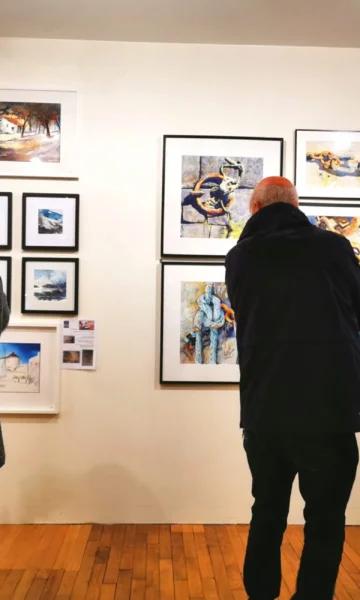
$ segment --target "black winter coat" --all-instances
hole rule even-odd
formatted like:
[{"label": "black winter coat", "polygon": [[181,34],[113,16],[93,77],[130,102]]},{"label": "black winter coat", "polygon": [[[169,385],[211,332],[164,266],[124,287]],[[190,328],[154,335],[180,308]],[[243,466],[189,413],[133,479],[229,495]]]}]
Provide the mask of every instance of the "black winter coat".
[{"label": "black winter coat", "polygon": [[249,430],[310,433],[321,432],[347,432],[360,430],[360,270],[350,243],[342,236],[322,230],[310,224],[307,218],[299,209],[284,203],[278,203],[264,208],[249,219],[237,244],[226,256],[226,282],[230,301],[236,315],[238,352],[240,369],[241,417],[240,426]]}]

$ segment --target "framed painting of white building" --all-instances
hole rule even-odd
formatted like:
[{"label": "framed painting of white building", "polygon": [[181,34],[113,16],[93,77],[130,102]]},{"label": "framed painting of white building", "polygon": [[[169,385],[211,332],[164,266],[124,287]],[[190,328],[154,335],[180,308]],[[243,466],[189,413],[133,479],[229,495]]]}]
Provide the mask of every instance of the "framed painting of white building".
[{"label": "framed painting of white building", "polygon": [[1,89],[0,94],[0,177],[40,177],[63,178],[77,178],[77,95],[75,91],[49,91],[45,90]]},{"label": "framed painting of white building", "polygon": [[59,412],[60,377],[60,329],[58,323],[45,321],[40,323],[16,322],[10,321],[8,328],[3,332],[0,338],[0,414],[8,413],[39,414],[55,414]]}]

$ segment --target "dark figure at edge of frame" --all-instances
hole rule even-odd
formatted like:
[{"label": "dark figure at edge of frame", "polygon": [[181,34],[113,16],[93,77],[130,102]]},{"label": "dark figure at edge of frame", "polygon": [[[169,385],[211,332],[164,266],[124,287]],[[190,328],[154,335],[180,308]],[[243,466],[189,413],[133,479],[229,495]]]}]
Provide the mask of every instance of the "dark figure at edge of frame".
[{"label": "dark figure at edge of frame", "polygon": [[[3,290],[3,286],[2,281],[0,276],[0,334],[5,330],[8,325],[10,316],[10,311],[6,295]],[[2,432],[1,425],[0,426],[0,468],[5,465],[5,451]]]},{"label": "dark figure at edge of frame", "polygon": [[279,596],[281,581],[280,549],[287,521],[292,484],[298,473],[300,491],[305,502],[304,544],[294,600],[332,600],[343,549],[345,529],[345,512],[356,474],[359,454],[354,431],[360,431],[360,269],[350,243],[341,235],[316,228],[299,209],[296,190],[289,180],[281,177],[270,177],[261,181],[254,190],[250,203],[252,214],[237,244],[226,256],[226,283],[237,326],[237,343],[240,369],[241,411],[240,427],[244,429],[243,442],[252,476],[252,492],[254,500],[244,566],[245,588],[251,600],[273,600]]}]

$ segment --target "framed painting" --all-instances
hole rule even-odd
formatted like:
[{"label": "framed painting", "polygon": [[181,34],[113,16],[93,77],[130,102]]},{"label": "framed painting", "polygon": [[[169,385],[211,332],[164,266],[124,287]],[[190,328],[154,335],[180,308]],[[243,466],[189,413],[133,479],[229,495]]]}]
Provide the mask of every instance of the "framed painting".
[{"label": "framed painting", "polygon": [[297,129],[295,133],[295,183],[298,191],[299,197],[313,199],[355,199],[360,200],[360,131],[330,130],[315,130]]},{"label": "framed painting", "polygon": [[1,89],[0,94],[0,177],[34,177],[77,178],[77,136],[76,132],[77,110],[77,94],[73,91],[57,91],[9,89]]},{"label": "framed painting", "polygon": [[360,204],[356,204],[347,202],[335,203],[327,204],[314,202],[300,205],[300,210],[306,214],[310,222],[322,229],[342,235],[348,239],[352,246],[355,254],[360,264]]},{"label": "framed painting", "polygon": [[0,276],[5,294],[6,294],[9,307],[11,307],[11,285],[12,265],[12,261],[11,257],[0,257]]},{"label": "framed painting", "polygon": [[12,245],[12,193],[4,192],[0,192],[0,249],[5,250],[11,249]]},{"label": "framed painting", "polygon": [[22,231],[22,248],[25,250],[77,251],[79,242],[79,194],[49,194],[23,193]]},{"label": "framed painting", "polygon": [[282,174],[283,152],[283,138],[192,136],[165,135],[163,143],[162,239],[162,255],[167,256],[224,256],[239,237],[249,217],[249,200],[254,187],[263,177]]},{"label": "framed painting", "polygon": [[60,329],[58,324],[44,322],[38,324],[10,321],[8,328],[1,334],[0,341],[0,413],[47,414],[55,414],[59,412],[60,373],[59,347],[60,339]]},{"label": "framed painting", "polygon": [[162,263],[162,307],[161,330],[161,370],[160,379],[161,383],[235,383],[239,381],[239,368],[237,362],[237,355],[234,314],[230,305],[224,280],[225,270],[224,265],[209,263]]},{"label": "framed painting", "polygon": [[79,259],[75,258],[29,258],[25,257],[22,262],[22,298],[21,309],[22,313],[53,314],[78,314],[78,287]]}]

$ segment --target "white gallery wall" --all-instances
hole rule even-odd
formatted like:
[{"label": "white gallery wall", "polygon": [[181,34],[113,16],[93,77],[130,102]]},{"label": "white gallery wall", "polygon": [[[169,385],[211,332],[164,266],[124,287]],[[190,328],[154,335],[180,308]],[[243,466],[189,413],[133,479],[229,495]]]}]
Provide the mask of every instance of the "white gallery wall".
[{"label": "white gallery wall", "polygon": [[[0,39],[0,88],[78,90],[79,105],[79,181],[0,179],[0,191],[14,192],[14,241],[13,258],[13,316],[20,316],[21,225],[21,192],[80,193],[81,204],[80,251],[80,316],[96,319],[98,326],[98,369],[94,372],[62,372],[61,411],[59,417],[2,417],[7,453],[7,465],[0,473],[0,522],[249,522],[251,501],[250,480],[238,424],[240,411],[237,386],[159,386],[159,366],[160,244],[162,134],[268,136],[285,137],[285,176],[293,177],[293,137],[295,128],[359,129],[360,80],[357,74],[360,49],[143,44],[11,39]],[[348,511],[348,523],[360,523],[360,483],[356,483]],[[290,521],[302,521],[302,501],[296,488],[293,494]]]}]

